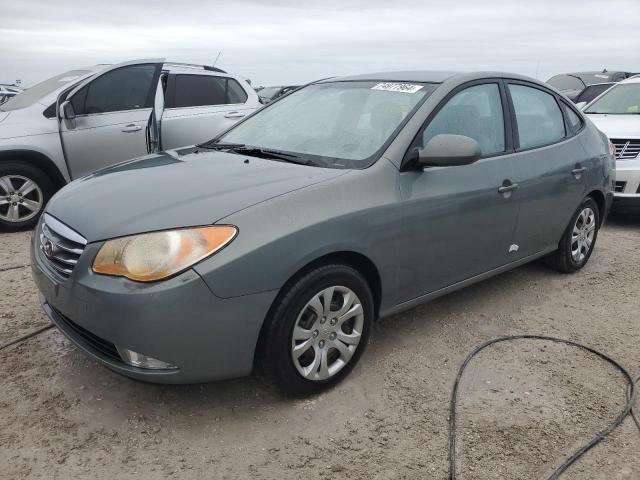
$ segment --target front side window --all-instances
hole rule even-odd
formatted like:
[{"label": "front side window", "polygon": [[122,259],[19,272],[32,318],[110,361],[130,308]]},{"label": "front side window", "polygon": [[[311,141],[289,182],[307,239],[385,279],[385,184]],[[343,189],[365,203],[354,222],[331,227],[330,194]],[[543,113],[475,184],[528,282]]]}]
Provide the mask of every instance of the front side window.
[{"label": "front side window", "polygon": [[417,82],[338,81],[314,84],[298,90],[261,110],[220,137],[219,142],[237,143],[292,153],[304,158],[315,164],[336,168],[365,168],[375,161],[381,150],[422,101],[436,89],[437,85]]},{"label": "front side window", "polygon": [[562,139],[566,136],[564,120],[561,110],[554,96],[536,88],[522,85],[510,84],[509,88],[515,112],[520,150],[551,144]]},{"label": "front side window", "polygon": [[224,77],[184,74],[179,75],[175,75],[175,92],[173,100],[169,100],[168,108],[180,108],[231,104],[244,103],[248,98],[246,93],[236,80]]},{"label": "front side window", "polygon": [[618,84],[605,93],[598,99],[593,102],[585,111],[585,113],[598,114],[640,114],[640,83],[628,83],[624,84]]},{"label": "front side window", "polygon": [[480,146],[483,157],[505,151],[505,137],[503,112],[498,83],[489,83],[469,87],[457,93],[441,108],[422,133],[422,144],[423,148],[433,137],[439,134],[451,134],[467,136],[477,141]]},{"label": "front side window", "polygon": [[87,115],[147,108],[151,108],[153,96],[149,94],[151,90],[156,68],[155,64],[145,64],[143,65],[133,65],[119,68],[103,74],[74,94],[71,99],[76,115]]}]

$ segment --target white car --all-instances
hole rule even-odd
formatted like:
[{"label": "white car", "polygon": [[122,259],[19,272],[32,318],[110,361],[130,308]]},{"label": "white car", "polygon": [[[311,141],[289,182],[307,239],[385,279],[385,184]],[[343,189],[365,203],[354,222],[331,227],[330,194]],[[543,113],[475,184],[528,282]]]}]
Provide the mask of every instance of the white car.
[{"label": "white car", "polygon": [[584,107],[584,112],[595,124],[601,130],[607,135],[615,147],[616,157],[616,178],[614,204],[614,208],[623,208],[627,207],[640,208],[640,76],[627,79],[617,84],[599,96],[590,103]]},{"label": "white car", "polygon": [[166,62],[162,59],[127,62],[111,66],[102,65],[70,71],[41,82],[0,105],[0,229],[14,230],[34,226],[45,204],[55,191],[67,183],[104,167],[160,150],[167,150],[207,141],[228,128],[241,118],[262,106],[253,88],[241,77],[228,74],[214,67]]},{"label": "white car", "polygon": [[19,93],[22,92],[22,89],[16,85],[12,85],[0,84],[0,104],[5,102]]}]

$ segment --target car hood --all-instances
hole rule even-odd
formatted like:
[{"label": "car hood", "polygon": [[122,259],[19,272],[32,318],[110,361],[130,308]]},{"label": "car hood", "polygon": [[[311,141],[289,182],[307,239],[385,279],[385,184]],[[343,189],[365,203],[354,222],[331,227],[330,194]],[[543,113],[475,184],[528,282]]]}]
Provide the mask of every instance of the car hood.
[{"label": "car hood", "polygon": [[587,114],[587,116],[596,126],[610,138],[619,139],[617,138],[623,139],[640,138],[640,115],[617,115],[595,114]]},{"label": "car hood", "polygon": [[59,191],[49,202],[46,211],[81,234],[89,242],[146,232],[175,228],[211,224],[233,213],[274,197],[345,174],[348,170],[313,167],[229,153],[203,150],[192,147],[148,156],[119,164],[74,181]]}]

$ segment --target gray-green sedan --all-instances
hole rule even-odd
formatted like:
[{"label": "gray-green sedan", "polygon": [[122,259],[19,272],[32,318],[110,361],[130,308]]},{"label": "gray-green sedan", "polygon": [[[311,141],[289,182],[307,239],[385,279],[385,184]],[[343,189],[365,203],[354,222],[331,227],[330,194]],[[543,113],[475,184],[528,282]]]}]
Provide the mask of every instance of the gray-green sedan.
[{"label": "gray-green sedan", "polygon": [[140,380],[169,383],[199,382],[245,375],[259,368],[289,394],[318,392],[344,378],[362,356],[374,320],[408,308],[544,256],[558,271],[573,272],[583,267],[591,255],[599,229],[611,205],[614,161],[609,140],[563,96],[534,79],[503,73],[394,72],[323,80],[306,86],[266,106],[205,144],[156,154],[114,166],[68,184],[50,200],[33,236],[32,264],[43,307],[57,327],[81,349],[111,369]]}]

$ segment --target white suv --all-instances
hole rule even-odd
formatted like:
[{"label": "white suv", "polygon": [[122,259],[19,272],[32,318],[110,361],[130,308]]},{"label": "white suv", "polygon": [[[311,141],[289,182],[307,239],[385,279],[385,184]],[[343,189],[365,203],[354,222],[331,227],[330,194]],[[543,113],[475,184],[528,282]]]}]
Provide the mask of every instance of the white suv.
[{"label": "white suv", "polygon": [[55,191],[70,181],[107,166],[152,152],[196,144],[210,139],[261,106],[258,96],[245,80],[213,67],[165,62],[163,58],[127,62],[111,66],[101,65],[67,72],[33,86],[0,106],[0,228],[12,230],[34,226],[45,204]]},{"label": "white suv", "polygon": [[599,96],[590,103],[584,107],[584,113],[594,122],[596,126],[606,134],[615,147],[616,155],[616,178],[614,204],[614,208],[640,208],[640,75],[620,82]]}]

